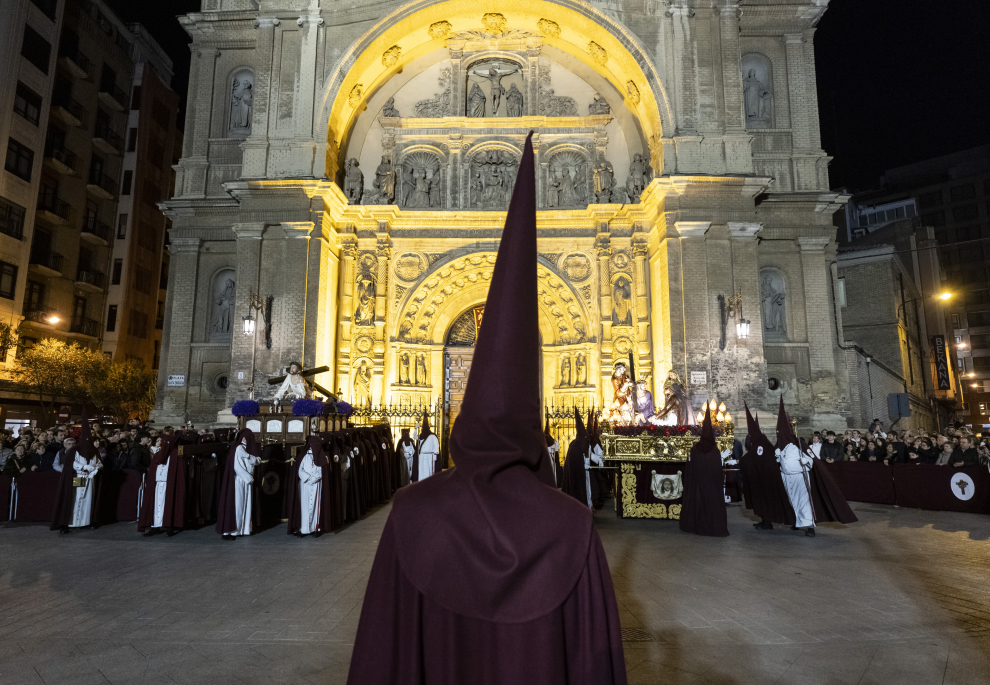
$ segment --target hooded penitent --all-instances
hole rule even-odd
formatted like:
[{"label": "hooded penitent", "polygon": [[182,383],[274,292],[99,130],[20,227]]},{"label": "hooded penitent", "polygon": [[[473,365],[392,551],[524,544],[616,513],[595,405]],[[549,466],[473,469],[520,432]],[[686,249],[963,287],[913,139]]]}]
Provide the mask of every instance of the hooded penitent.
[{"label": "hooded penitent", "polygon": [[292,535],[302,530],[303,507],[308,507],[310,503],[302,501],[300,492],[299,468],[308,450],[312,450],[314,466],[321,471],[319,494],[319,502],[318,531],[323,534],[333,529],[333,513],[337,503],[331,480],[331,463],[319,436],[309,436],[305,445],[297,449],[295,459],[292,464],[287,464],[287,474],[285,506],[288,518],[287,533]]},{"label": "hooded penitent", "polygon": [[690,458],[684,469],[684,492],[679,524],[682,531],[709,536],[728,536],[727,515],[724,497],[724,475],[721,457],[715,438],[712,426],[710,409],[706,409],[706,414],[699,441],[692,447]]},{"label": "hooded penitent", "polygon": [[780,474],[780,470],[775,455],[775,447],[761,430],[757,419],[753,417],[747,405],[745,405],[749,443],[749,449],[739,462],[743,475],[745,505],[764,521],[792,526],[795,522],[795,516]]},{"label": "hooded penitent", "polygon": [[[559,462],[559,456],[558,454],[560,447],[550,431],[550,423],[549,416],[546,420],[544,428],[544,435],[547,447],[550,454],[550,462],[556,485],[560,488],[562,473],[562,468]],[[556,444],[556,449],[553,449]]]},{"label": "hooded penitent", "polygon": [[75,500],[75,489],[72,483],[76,474],[73,464],[77,451],[89,461],[92,457],[93,445],[87,412],[83,413],[81,431],[75,447],[65,451],[62,466],[62,470],[55,501],[50,528],[52,530],[57,530],[72,523]]},{"label": "hooded penitent", "polygon": [[[418,482],[440,470],[435,462],[438,458],[433,450],[438,450],[439,443],[430,427],[428,411],[424,411],[420,432],[416,439],[416,451],[414,455],[413,464],[410,477],[413,482]],[[432,459],[435,463],[421,463],[421,458]],[[434,436],[432,440],[429,440],[430,436]]]},{"label": "hooded penitent", "polygon": [[[257,444],[254,434],[250,429],[245,428],[239,431],[230,445],[225,463],[220,489],[217,512],[216,532],[220,534],[229,534],[237,531],[235,496],[235,458],[237,447],[246,441],[246,451],[253,456],[261,456],[261,448]],[[252,503],[252,517],[261,504],[255,499]]]},{"label": "hooded penitent", "polygon": [[156,474],[158,466],[167,464],[167,474],[162,529],[175,528],[180,529],[184,526],[186,493],[185,460],[179,456],[174,435],[162,435],[160,449],[153,457],[147,470],[142,503],[138,521],[138,532],[144,532],[154,526],[155,512]]},{"label": "hooded penitent", "polygon": [[540,347],[537,272],[535,164],[531,140],[527,139],[499,248],[464,399],[449,442],[454,467],[396,493],[370,577],[350,667],[349,683],[419,682],[440,683],[497,682],[539,682],[546,685],[574,682],[625,683],[625,675],[618,616],[610,578],[590,510],[555,490],[542,427]]},{"label": "hooded penitent", "polygon": [[785,410],[782,395],[780,399],[776,431],[777,433],[776,449],[784,449],[787,444],[794,444],[800,451],[801,447],[800,442],[793,432],[793,428],[789,418]]},{"label": "hooded penitent", "polygon": [[588,500],[587,484],[588,480],[585,467],[585,458],[590,446],[590,441],[579,412],[576,407],[574,411],[575,415],[576,438],[569,444],[563,470],[562,483],[561,488],[562,492],[576,499],[586,507]]}]

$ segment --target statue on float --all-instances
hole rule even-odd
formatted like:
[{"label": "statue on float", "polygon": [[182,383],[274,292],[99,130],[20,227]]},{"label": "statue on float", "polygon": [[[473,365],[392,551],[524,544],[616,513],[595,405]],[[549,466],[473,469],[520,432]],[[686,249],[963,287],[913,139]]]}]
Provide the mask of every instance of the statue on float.
[{"label": "statue on float", "polygon": [[624,362],[617,362],[612,375],[613,401],[609,406],[607,413],[609,422],[613,425],[632,425],[634,418],[634,385],[630,378],[628,367]]},{"label": "statue on float", "polygon": [[676,372],[670,370],[663,387],[664,391],[664,406],[656,415],[658,425],[691,425],[695,424],[695,418],[682,382]]}]

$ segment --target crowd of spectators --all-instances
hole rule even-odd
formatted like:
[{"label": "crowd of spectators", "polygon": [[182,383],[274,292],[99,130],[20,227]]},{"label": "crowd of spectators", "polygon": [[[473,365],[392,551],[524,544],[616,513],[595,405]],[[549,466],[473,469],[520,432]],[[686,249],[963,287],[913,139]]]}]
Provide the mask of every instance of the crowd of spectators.
[{"label": "crowd of spectators", "polygon": [[885,431],[882,422],[875,420],[867,431],[847,430],[839,436],[834,431],[817,431],[813,434],[808,449],[816,456],[830,463],[841,461],[881,462],[887,465],[900,464],[928,464],[955,467],[974,466],[990,463],[990,449],[985,441],[975,436],[968,426],[959,425],[936,432],[923,429],[898,431]]},{"label": "crowd of spectators", "polygon": [[[67,451],[74,447],[79,436],[80,427],[63,424],[57,424],[46,430],[23,428],[15,436],[13,430],[0,430],[0,472],[10,476],[17,476],[30,472],[61,471]],[[96,427],[93,432],[94,448],[106,469],[130,469],[145,471],[159,447],[162,435],[175,434],[175,428],[168,426],[158,429],[140,424],[137,420],[132,419],[126,427]],[[205,429],[195,432],[191,424],[178,432],[188,438],[198,438],[208,433]]]}]

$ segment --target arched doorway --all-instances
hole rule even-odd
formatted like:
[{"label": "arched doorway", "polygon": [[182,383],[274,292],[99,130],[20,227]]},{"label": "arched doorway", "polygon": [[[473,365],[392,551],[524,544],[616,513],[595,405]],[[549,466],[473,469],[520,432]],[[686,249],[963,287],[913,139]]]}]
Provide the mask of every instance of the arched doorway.
[{"label": "arched doorway", "polygon": [[451,325],[445,338],[444,359],[444,385],[443,398],[444,436],[449,435],[449,431],[460,410],[466,388],[478,332],[484,311],[483,304],[468,309],[458,316]]}]

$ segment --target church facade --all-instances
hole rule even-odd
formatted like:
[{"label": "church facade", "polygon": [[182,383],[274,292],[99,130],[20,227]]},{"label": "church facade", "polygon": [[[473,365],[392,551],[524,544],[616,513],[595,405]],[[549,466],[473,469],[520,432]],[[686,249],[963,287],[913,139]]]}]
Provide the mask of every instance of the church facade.
[{"label": "church facade", "polygon": [[[269,398],[288,363],[331,368],[314,379],[352,403],[443,403],[445,422],[456,416],[525,137],[534,130],[538,187],[539,267],[544,399],[549,404],[608,405],[614,363],[630,360],[658,394],[669,371],[677,372],[696,406],[714,396],[738,413],[743,405],[774,412],[780,394],[803,426],[845,428],[853,413],[848,352],[840,347],[841,311],[835,304],[835,234],[831,215],[848,199],[828,190],[827,157],[820,144],[813,37],[828,0],[609,1],[391,2],[308,0],[203,0],[202,11],[179,19],[193,39],[186,130],[174,197],[161,205],[171,219],[171,269],[155,421],[209,423],[230,420],[229,407],[255,388],[257,399]],[[258,323],[253,335],[243,333],[248,315]],[[749,322],[748,338],[736,332],[741,319]]]}]

